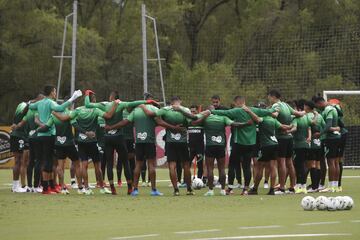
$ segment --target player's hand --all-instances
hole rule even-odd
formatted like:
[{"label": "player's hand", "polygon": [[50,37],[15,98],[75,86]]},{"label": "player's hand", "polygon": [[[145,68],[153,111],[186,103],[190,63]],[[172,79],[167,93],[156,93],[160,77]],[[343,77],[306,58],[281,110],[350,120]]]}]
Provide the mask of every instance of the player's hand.
[{"label": "player's hand", "polygon": [[253,125],[254,121],[251,119],[247,121],[248,126],[249,125]]},{"label": "player's hand", "polygon": [[122,101],[119,99],[117,99],[113,102],[117,105]]},{"label": "player's hand", "polygon": [[95,138],[96,135],[94,131],[88,131],[84,133],[90,138]]},{"label": "player's hand", "polygon": [[307,138],[306,141],[309,145],[311,142],[311,138]]},{"label": "player's hand", "polygon": [[89,90],[89,89],[85,91],[85,96],[89,96],[90,95],[95,94],[95,92],[91,90]]},{"label": "player's hand", "polygon": [[112,130],[112,127],[109,125],[105,125],[104,128],[107,132],[108,131]]},{"label": "player's hand", "polygon": [[251,110],[245,105],[243,107],[242,105],[242,109],[246,112],[249,113]]},{"label": "player's hand", "polygon": [[12,132],[13,131],[17,129],[17,125],[16,124],[12,124],[11,127]]}]

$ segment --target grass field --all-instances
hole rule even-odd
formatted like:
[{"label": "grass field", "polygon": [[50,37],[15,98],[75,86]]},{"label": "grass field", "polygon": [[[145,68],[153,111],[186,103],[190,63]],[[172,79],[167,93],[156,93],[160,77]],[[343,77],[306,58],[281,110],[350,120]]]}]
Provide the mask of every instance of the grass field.
[{"label": "grass field", "polygon": [[[183,188],[180,197],[173,197],[167,181],[158,182],[158,188],[166,195],[161,197],[149,197],[150,188],[140,188],[140,196],[135,198],[125,195],[126,188],[121,188],[117,196],[107,195],[100,195],[96,189],[94,196],[79,196],[73,190],[69,196],[60,195],[22,194],[14,194],[10,192],[11,170],[0,170],[0,239],[4,240],[11,239],[78,239],[94,240],[103,239],[207,239],[211,238],[222,239],[256,239],[260,238],[307,239],[315,238],[326,239],[360,239],[360,208],[356,206],[351,211],[338,211],[334,212],[322,211],[303,211],[299,203],[304,195],[269,196],[263,195],[242,197],[239,189],[234,196],[224,196],[204,197],[205,189],[196,191],[196,196],[186,196]],[[360,202],[360,171],[354,170],[346,170],[345,175],[349,177],[344,179],[344,192],[340,194],[327,194],[330,195],[349,195],[354,199],[355,205]],[[168,180],[168,171],[161,168],[158,172],[158,180]],[[265,190],[261,190],[260,194],[265,194]],[[91,174],[92,183],[95,179]]]}]

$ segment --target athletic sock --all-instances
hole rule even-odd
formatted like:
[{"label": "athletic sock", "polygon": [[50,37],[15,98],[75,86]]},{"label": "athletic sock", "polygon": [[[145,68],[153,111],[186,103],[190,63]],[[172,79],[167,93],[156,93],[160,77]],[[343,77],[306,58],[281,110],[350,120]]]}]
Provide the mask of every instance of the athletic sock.
[{"label": "athletic sock", "polygon": [[111,185],[110,183],[110,188],[113,189],[115,188],[113,182]]},{"label": "athletic sock", "polygon": [[340,188],[341,184],[343,170],[343,164],[341,161],[339,164],[340,171],[339,174],[338,185]]},{"label": "athletic sock", "polygon": [[177,188],[174,188],[174,192],[179,192],[179,188],[175,187]]},{"label": "athletic sock", "polygon": [[312,189],[316,189],[316,183],[317,175],[316,177],[317,173],[317,170],[315,168],[311,168],[310,170],[311,184]]},{"label": "athletic sock", "polygon": [[132,184],[131,183],[127,183],[127,185],[128,189],[132,189]]},{"label": "athletic sock", "polygon": [[55,188],[54,181],[55,180],[49,180],[49,185],[51,188]]},{"label": "athletic sock", "polygon": [[320,169],[316,169],[316,189],[318,189],[320,184],[321,172],[321,170]]}]

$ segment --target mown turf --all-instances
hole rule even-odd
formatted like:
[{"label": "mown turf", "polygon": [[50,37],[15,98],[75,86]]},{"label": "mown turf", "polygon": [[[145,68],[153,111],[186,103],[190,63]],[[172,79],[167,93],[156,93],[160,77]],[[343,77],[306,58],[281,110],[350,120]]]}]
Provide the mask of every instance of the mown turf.
[{"label": "mown turf", "polygon": [[[11,170],[0,170],[0,239],[52,239],[79,239],[94,240],[137,235],[160,234],[155,237],[145,239],[188,239],[212,237],[237,236],[278,234],[333,233],[347,233],[352,235],[346,236],[332,236],[322,237],[318,239],[360,239],[360,221],[352,222],[360,219],[360,209],[356,206],[350,211],[338,211],[334,212],[322,211],[303,211],[299,204],[304,195],[270,196],[263,195],[242,197],[239,189],[234,196],[224,196],[204,197],[205,189],[196,191],[196,196],[185,196],[185,189],[181,190],[181,197],[172,197],[172,189],[168,187],[169,182],[160,182],[158,188],[166,195],[162,197],[149,197],[150,188],[140,188],[140,196],[135,198],[126,196],[125,188],[120,189],[118,196],[100,195],[96,189],[94,196],[80,196],[71,191],[71,195],[67,196],[58,195],[54,196],[35,194],[14,194],[10,192],[10,186],[4,185],[11,182]],[[349,195],[354,199],[355,204],[360,203],[360,178],[345,178],[344,183],[344,192],[340,194],[327,194],[328,196]],[[339,220],[339,224],[300,226],[296,224],[312,222],[328,222]],[[181,234],[174,232],[216,229],[221,231],[203,233]],[[264,229],[242,229],[239,227],[254,226],[266,226],[268,225],[277,225],[281,227]],[[166,169],[160,169],[158,173],[158,179],[168,180],[168,173]],[[345,176],[360,176],[360,171],[352,170],[345,170]],[[312,239],[300,236],[298,239]],[[92,183],[95,177],[90,174]],[[260,194],[265,194],[265,190],[261,190]]]}]

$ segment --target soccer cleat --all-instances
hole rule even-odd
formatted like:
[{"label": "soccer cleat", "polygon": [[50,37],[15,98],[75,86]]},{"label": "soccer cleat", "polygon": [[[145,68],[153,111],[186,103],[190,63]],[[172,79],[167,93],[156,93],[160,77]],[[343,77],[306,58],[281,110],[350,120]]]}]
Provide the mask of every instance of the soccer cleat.
[{"label": "soccer cleat", "polygon": [[268,189],[269,187],[269,185],[266,181],[264,184],[264,189]]},{"label": "soccer cleat", "polygon": [[191,189],[192,190],[187,190],[186,195],[190,196],[191,195],[195,195],[195,192]]},{"label": "soccer cleat", "polygon": [[122,187],[122,181],[120,180],[118,180],[118,187]]},{"label": "soccer cleat", "polygon": [[129,189],[128,187],[127,194],[127,195],[131,195],[132,191],[133,193],[133,188],[131,186]]},{"label": "soccer cleat", "polygon": [[249,194],[247,189],[243,189],[243,190],[240,195],[246,196],[249,195]]},{"label": "soccer cleat", "polygon": [[343,191],[342,186],[340,186],[337,188],[337,192],[342,192]]},{"label": "soccer cleat", "polygon": [[174,191],[173,195],[176,196],[180,196],[180,195],[179,191]]},{"label": "soccer cleat", "polygon": [[284,192],[287,194],[295,194],[295,189],[294,188],[290,188]]},{"label": "soccer cleat", "polygon": [[36,187],[35,189],[34,187],[34,192],[38,193],[42,193],[43,191],[44,190],[40,187]]},{"label": "soccer cleat", "polygon": [[62,188],[58,183],[56,186],[55,184],[55,188],[59,194],[61,192]]},{"label": "soccer cleat", "polygon": [[180,186],[178,183],[178,187],[181,188],[186,188],[187,187],[186,183],[182,182],[184,183],[180,183]]},{"label": "soccer cleat", "polygon": [[306,191],[309,193],[315,193],[319,191],[320,190],[316,189],[311,188]]},{"label": "soccer cleat", "polygon": [[295,194],[302,194],[303,193],[303,189],[300,187],[299,187],[295,189]]},{"label": "soccer cleat", "polygon": [[55,193],[60,193],[61,192],[61,188],[59,191],[56,187],[54,188],[50,188],[49,186],[49,190]]},{"label": "soccer cleat", "polygon": [[226,196],[227,194],[226,190],[225,189],[221,189],[220,192],[221,197],[222,196]]},{"label": "soccer cleat", "polygon": [[103,194],[111,194],[111,192],[108,188],[104,187],[102,188],[100,188],[100,193]]},{"label": "soccer cleat", "polygon": [[163,193],[162,193],[157,190],[152,190],[150,194],[152,196],[163,196]]},{"label": "soccer cleat", "polygon": [[83,195],[85,192],[85,188],[80,189],[80,187],[77,191],[77,192],[79,195]]},{"label": "soccer cleat", "polygon": [[331,193],[335,192],[335,189],[333,187],[330,187],[326,188],[318,191],[321,193]]},{"label": "soccer cleat", "polygon": [[71,183],[71,188],[74,189],[78,189],[78,184],[74,182],[75,183]]},{"label": "soccer cleat", "polygon": [[214,190],[209,190],[203,195],[206,196],[214,196]]},{"label": "soccer cleat", "polygon": [[135,189],[129,194],[134,197],[139,195],[139,193],[138,189]]},{"label": "soccer cleat", "polygon": [[248,195],[258,195],[257,189],[253,188],[252,188],[248,191]]},{"label": "soccer cleat", "polygon": [[32,188],[31,188],[27,186],[24,187],[24,188],[28,194],[29,193],[32,192]]},{"label": "soccer cleat", "polygon": [[270,188],[269,193],[268,191],[267,195],[275,195],[275,192],[273,188]]},{"label": "soccer cleat", "polygon": [[19,186],[17,187],[13,190],[13,192],[18,193],[26,193],[27,191],[27,189],[25,188],[23,188]]},{"label": "soccer cleat", "polygon": [[92,191],[93,190],[89,188],[85,190],[84,194],[87,195],[92,195],[95,193]]},{"label": "soccer cleat", "polygon": [[226,192],[227,195],[233,195],[234,193],[235,192],[231,189],[227,189]]},{"label": "soccer cleat", "polygon": [[149,181],[146,183],[146,187],[150,187],[151,186],[151,182]]},{"label": "soccer cleat", "polygon": [[71,193],[66,189],[62,189],[61,192],[61,194],[67,195]]},{"label": "soccer cleat", "polygon": [[285,190],[284,189],[281,189],[277,190],[273,193],[276,195],[284,195],[285,194]]},{"label": "soccer cleat", "polygon": [[114,186],[109,187],[111,188],[111,194],[113,195],[117,195],[117,194],[116,190]]}]

